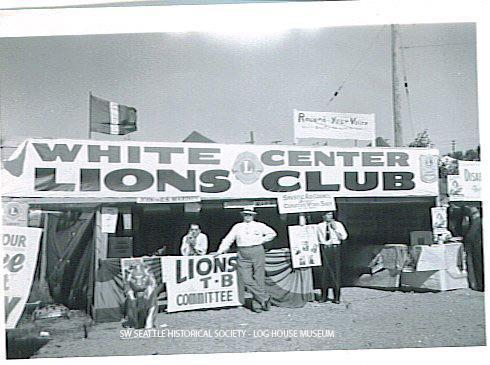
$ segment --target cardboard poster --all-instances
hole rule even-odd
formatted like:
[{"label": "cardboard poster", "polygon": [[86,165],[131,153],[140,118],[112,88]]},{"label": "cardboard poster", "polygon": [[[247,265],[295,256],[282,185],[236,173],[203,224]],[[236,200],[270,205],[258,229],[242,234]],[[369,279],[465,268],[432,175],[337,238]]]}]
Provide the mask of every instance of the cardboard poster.
[{"label": "cardboard poster", "polygon": [[318,266],[322,265],[319,244],[317,236],[317,225],[306,225],[302,226],[289,226],[288,228],[290,248],[293,268],[300,268],[307,267]]},{"label": "cardboard poster", "polygon": [[21,316],[29,296],[38,257],[39,246],[42,229],[38,228],[7,226],[2,226],[3,261],[4,289],[5,313],[6,328],[9,329],[15,328]]},{"label": "cardboard poster", "polygon": [[167,312],[187,311],[204,308],[213,308],[235,306],[240,306],[238,294],[237,274],[236,270],[237,266],[237,258],[236,254],[224,254],[214,257],[210,255],[198,256],[168,256],[162,257],[163,278],[167,286],[168,305]]}]

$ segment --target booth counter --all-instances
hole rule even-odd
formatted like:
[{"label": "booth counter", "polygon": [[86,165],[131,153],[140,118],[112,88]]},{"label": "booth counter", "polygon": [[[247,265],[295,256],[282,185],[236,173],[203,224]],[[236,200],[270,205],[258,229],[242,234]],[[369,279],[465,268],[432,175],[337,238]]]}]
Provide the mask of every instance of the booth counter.
[{"label": "booth counter", "polygon": [[[290,249],[277,249],[266,252],[266,284],[274,305],[291,308],[304,306],[306,302],[314,300],[313,281],[311,268],[292,269]],[[122,320],[124,314],[125,296],[123,289],[123,279],[121,267],[121,259],[115,258],[99,260],[94,291],[93,317],[96,322],[109,322]],[[148,265],[150,272],[154,275],[158,285],[157,289],[160,294],[160,298],[165,297],[163,293],[165,280],[161,278],[174,273],[165,268],[161,263],[160,257],[151,256],[142,258]],[[165,305],[165,299],[161,302]]]}]

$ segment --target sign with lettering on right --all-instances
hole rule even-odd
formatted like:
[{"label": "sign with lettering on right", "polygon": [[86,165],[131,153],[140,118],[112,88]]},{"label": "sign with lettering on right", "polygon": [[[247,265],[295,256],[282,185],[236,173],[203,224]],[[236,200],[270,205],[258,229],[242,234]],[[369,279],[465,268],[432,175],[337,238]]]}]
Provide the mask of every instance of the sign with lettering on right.
[{"label": "sign with lettering on right", "polygon": [[[480,161],[458,161],[459,169],[459,175],[448,175],[448,193],[450,201],[481,201],[481,180]],[[457,178],[451,177],[453,176],[457,176]]]}]

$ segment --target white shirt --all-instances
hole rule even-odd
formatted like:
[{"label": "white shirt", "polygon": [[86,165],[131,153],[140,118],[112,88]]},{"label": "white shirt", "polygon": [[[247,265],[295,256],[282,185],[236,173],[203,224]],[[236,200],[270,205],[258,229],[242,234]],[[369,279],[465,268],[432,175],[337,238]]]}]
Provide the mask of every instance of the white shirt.
[{"label": "white shirt", "polygon": [[182,256],[197,255],[205,255],[207,251],[208,247],[208,240],[207,236],[203,233],[199,233],[196,239],[196,243],[193,249],[189,243],[188,237],[190,238],[189,234],[185,235],[182,240],[181,251]]},{"label": "white shirt", "polygon": [[[336,221],[332,221],[333,229],[324,221],[317,225],[317,237],[320,244],[329,245],[335,244],[339,244],[346,239],[348,235],[346,230],[344,226],[341,222]],[[327,226],[330,233],[330,239],[327,241],[326,237],[327,233]]]},{"label": "white shirt", "polygon": [[277,235],[275,231],[264,223],[253,221],[249,222],[242,222],[234,225],[222,241],[217,253],[221,253],[225,252],[229,249],[233,242],[236,242],[238,247],[246,247],[260,245],[266,242],[273,240]]}]

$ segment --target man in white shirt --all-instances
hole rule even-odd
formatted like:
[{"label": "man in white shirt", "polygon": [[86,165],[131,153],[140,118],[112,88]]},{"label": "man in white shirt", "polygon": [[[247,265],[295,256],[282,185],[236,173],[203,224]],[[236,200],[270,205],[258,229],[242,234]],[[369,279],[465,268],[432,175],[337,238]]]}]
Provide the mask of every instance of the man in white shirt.
[{"label": "man in white shirt", "polygon": [[182,238],[181,251],[181,255],[186,256],[205,255],[207,251],[208,247],[208,239],[206,235],[202,233],[198,224],[191,224],[188,234]]},{"label": "man in white shirt", "polygon": [[243,304],[243,292],[244,286],[253,295],[252,308],[253,312],[269,311],[271,306],[270,297],[265,288],[265,253],[263,244],[272,240],[277,236],[276,232],[264,223],[254,221],[254,218],[257,213],[252,209],[244,209],[241,213],[243,218],[243,222],[235,224],[223,240],[216,254],[221,254],[227,251],[231,246],[233,242],[236,242],[238,255],[237,269],[240,295],[240,300]]},{"label": "man in white shirt", "polygon": [[322,292],[322,301],[325,302],[328,300],[328,289],[332,287],[334,296],[333,302],[338,304],[340,301],[341,275],[340,245],[342,241],[346,239],[348,235],[344,225],[340,222],[334,220],[334,212],[328,211],[323,214],[323,221],[317,225],[317,236],[320,246],[322,261],[322,266],[316,268],[316,277]]}]

